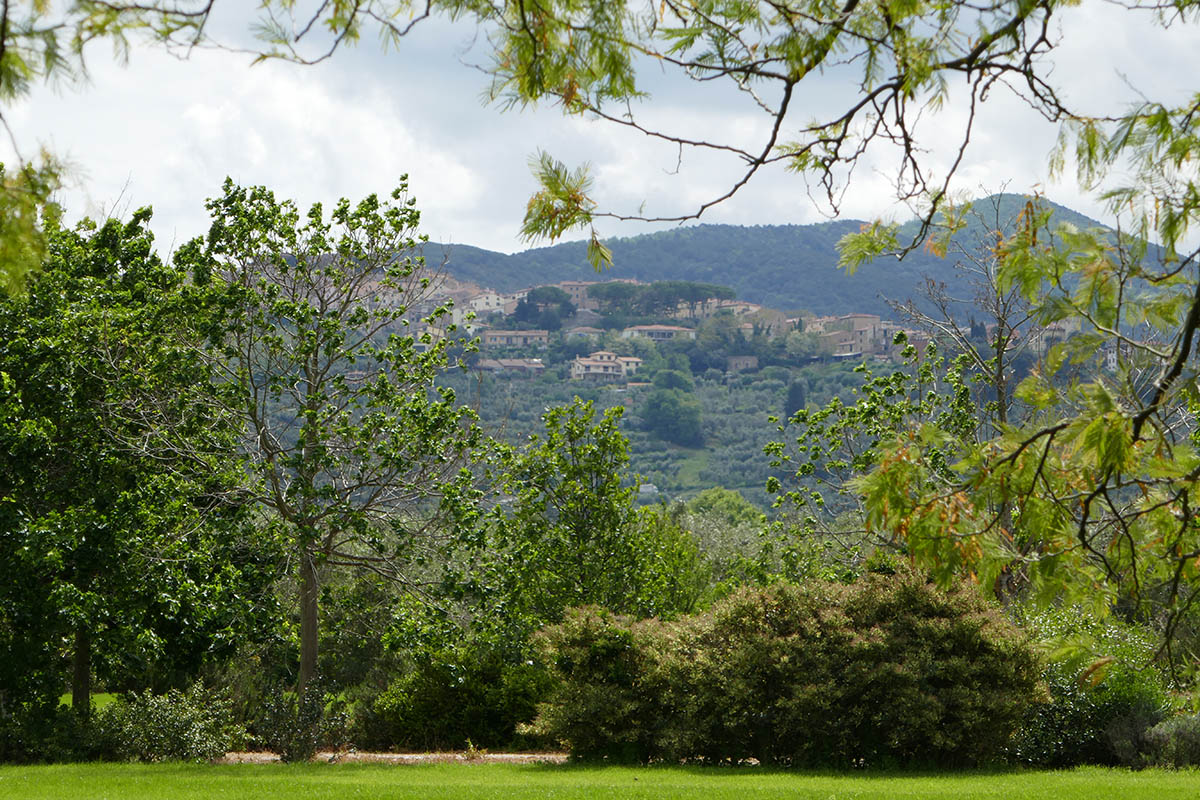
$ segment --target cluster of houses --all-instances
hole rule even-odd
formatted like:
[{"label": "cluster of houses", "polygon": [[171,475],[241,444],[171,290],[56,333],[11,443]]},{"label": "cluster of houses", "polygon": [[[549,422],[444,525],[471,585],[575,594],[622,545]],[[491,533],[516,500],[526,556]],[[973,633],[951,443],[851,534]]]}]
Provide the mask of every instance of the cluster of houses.
[{"label": "cluster of houses", "polygon": [[[785,336],[797,329],[816,337],[816,352],[828,359],[895,358],[898,354],[893,342],[897,333],[903,331],[909,343],[922,350],[930,339],[929,334],[868,313],[798,318],[747,301],[711,299],[701,303],[683,304],[668,316],[684,320],[700,320],[719,314],[730,314],[747,340],[754,335]],[[518,350],[535,350],[549,346],[552,334],[547,330],[512,330],[488,327],[487,318],[493,314],[512,314],[531,289],[503,293],[446,277],[437,297],[431,299],[430,308],[451,301],[451,310],[440,329],[425,328],[432,339],[445,335],[449,327],[478,337],[483,353]],[[594,382],[628,382],[637,372],[642,360],[599,349],[572,361],[570,372],[571,379]],[[599,304],[587,290],[600,281],[563,281],[552,285],[564,291],[576,307],[575,325],[561,331],[565,339],[600,341],[606,331],[592,323],[600,323]],[[546,369],[540,358],[483,358],[475,362],[475,369],[486,372],[537,376]],[[655,342],[697,337],[696,329],[680,325],[654,324],[630,326],[619,332],[622,339],[643,337]],[[1039,352],[1070,334],[1051,325],[1032,331],[1024,345]],[[752,356],[730,356],[729,372],[758,368],[757,359]]]}]

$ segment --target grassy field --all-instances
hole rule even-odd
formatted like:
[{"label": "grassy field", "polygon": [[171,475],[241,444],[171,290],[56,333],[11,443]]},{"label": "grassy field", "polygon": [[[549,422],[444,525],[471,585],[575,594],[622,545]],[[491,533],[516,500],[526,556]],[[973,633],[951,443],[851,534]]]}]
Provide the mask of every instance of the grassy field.
[{"label": "grassy field", "polygon": [[550,798],[560,800],[616,798],[734,800],[793,798],[877,800],[904,798],[967,800],[971,798],[1073,800],[1131,800],[1200,798],[1200,772],[1125,771],[1091,768],[1060,772],[1008,772],[931,775],[790,773],[755,769],[633,768],[459,763],[411,765],[360,764],[122,765],[116,764],[0,767],[0,796],[6,800],[144,800],[177,800],[235,798],[278,800],[432,798],[438,800],[509,798]]}]

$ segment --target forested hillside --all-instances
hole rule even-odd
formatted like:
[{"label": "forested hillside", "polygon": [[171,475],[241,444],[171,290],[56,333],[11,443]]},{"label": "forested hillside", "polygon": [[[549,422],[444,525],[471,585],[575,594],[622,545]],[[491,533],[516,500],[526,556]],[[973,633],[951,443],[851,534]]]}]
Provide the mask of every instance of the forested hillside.
[{"label": "forested hillside", "polygon": [[[687,280],[717,283],[735,288],[739,298],[783,309],[804,309],[819,314],[865,313],[889,314],[887,300],[910,300],[926,276],[953,287],[960,279],[953,254],[944,259],[919,249],[901,260],[886,258],[866,265],[850,276],[837,268],[836,244],[844,235],[858,231],[865,223],[858,220],[840,220],[810,225],[701,225],[607,241],[613,253],[613,266],[604,272],[604,277],[652,280]],[[431,264],[447,258],[446,269],[455,277],[504,291],[567,280],[596,280],[596,273],[587,261],[584,241],[533,249],[510,255],[461,244],[446,245],[444,253],[426,251]],[[1006,193],[976,201],[976,212],[956,239],[968,248],[991,227],[989,220],[1013,220],[1026,198]],[[1050,203],[1055,220],[1091,228],[1101,224],[1066,208]],[[907,223],[901,231],[911,237],[916,231],[915,223]]]}]

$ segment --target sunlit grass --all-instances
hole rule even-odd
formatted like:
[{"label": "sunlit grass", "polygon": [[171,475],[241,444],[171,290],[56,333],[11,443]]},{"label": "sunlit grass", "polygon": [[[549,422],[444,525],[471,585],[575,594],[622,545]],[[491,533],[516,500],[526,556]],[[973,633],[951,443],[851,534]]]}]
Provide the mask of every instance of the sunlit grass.
[{"label": "sunlit grass", "polygon": [[[101,709],[113,703],[116,699],[118,695],[111,693],[93,693],[91,696],[92,706],[97,710]],[[60,706],[73,707],[73,701],[71,693],[67,693],[60,696]]]},{"label": "sunlit grass", "polygon": [[1200,798],[1200,772],[1129,771],[1088,768],[1062,772],[972,772],[944,774],[840,774],[787,772],[758,769],[676,768],[631,768],[459,763],[410,765],[375,764],[239,765],[67,765],[0,768],[0,796],[8,800],[83,800],[254,798],[258,800],[341,800],[345,798],[442,798],[553,798],[557,800],[619,798],[733,800],[792,798],[879,800],[898,798],[969,800],[973,798],[1079,800],[1188,799]]}]

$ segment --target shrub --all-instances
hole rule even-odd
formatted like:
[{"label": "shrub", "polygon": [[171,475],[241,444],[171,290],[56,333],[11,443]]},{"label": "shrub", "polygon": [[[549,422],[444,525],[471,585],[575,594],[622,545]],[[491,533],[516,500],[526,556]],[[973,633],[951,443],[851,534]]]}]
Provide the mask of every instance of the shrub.
[{"label": "shrub", "polygon": [[539,635],[539,642],[560,683],[534,725],[539,732],[566,743],[574,756],[632,760],[698,760],[707,763],[738,763],[751,759],[770,764],[805,766],[954,766],[983,763],[995,757],[1007,742],[1036,690],[1037,662],[1025,638],[968,586],[943,591],[907,568],[894,575],[870,575],[849,586],[818,581],[743,591],[716,604],[708,613],[671,623],[631,623],[595,610],[582,610]]},{"label": "shrub", "polygon": [[1146,762],[1147,732],[1163,719],[1168,693],[1164,676],[1151,663],[1155,647],[1153,633],[1115,620],[1100,622],[1076,607],[1047,611],[1027,619],[1027,624],[1042,640],[1085,644],[1088,664],[1077,658],[1047,663],[1041,678],[1046,691],[1042,702],[1029,707],[1010,748],[1010,759],[1018,763],[1046,767],[1063,767],[1085,764],[1143,766]]},{"label": "shrub", "polygon": [[596,606],[567,611],[563,622],[545,629],[534,636],[535,644],[559,681],[550,701],[540,706],[536,722],[524,729],[527,734],[567,744],[573,758],[584,760],[608,759],[621,762],[645,762],[656,754],[656,738],[663,715],[663,687],[653,685],[654,668],[645,662],[652,655],[647,627],[653,629],[653,623],[637,623]]},{"label": "shrub", "polygon": [[51,701],[20,705],[9,713],[0,716],[0,763],[66,762],[111,757],[97,737],[94,727],[82,721],[74,711],[65,705],[59,705],[56,697]]},{"label": "shrub", "polygon": [[516,733],[517,726],[533,719],[538,701],[544,696],[550,679],[545,669],[531,662],[507,660],[501,652],[480,642],[457,648],[449,648],[419,655],[409,670],[391,683],[383,692],[363,703],[355,723],[354,740],[360,747],[377,749],[439,750],[464,748],[469,743],[481,748],[495,748],[526,744]]},{"label": "shrub", "polygon": [[1146,731],[1144,738],[1146,749],[1147,762],[1155,766],[1183,768],[1200,766],[1200,715],[1185,715],[1164,720]]},{"label": "shrub", "polygon": [[175,689],[158,696],[147,690],[141,694],[134,693],[119,699],[99,712],[95,722],[98,738],[107,754],[122,760],[149,761],[209,761],[219,758],[244,740],[245,731],[234,723],[230,702],[206,691],[199,683],[184,692]]},{"label": "shrub", "polygon": [[307,762],[322,748],[340,749],[346,742],[348,717],[342,699],[328,696],[323,685],[318,681],[312,681],[300,693],[280,690],[266,697],[259,719],[255,721],[254,730],[260,742],[286,762]]}]

